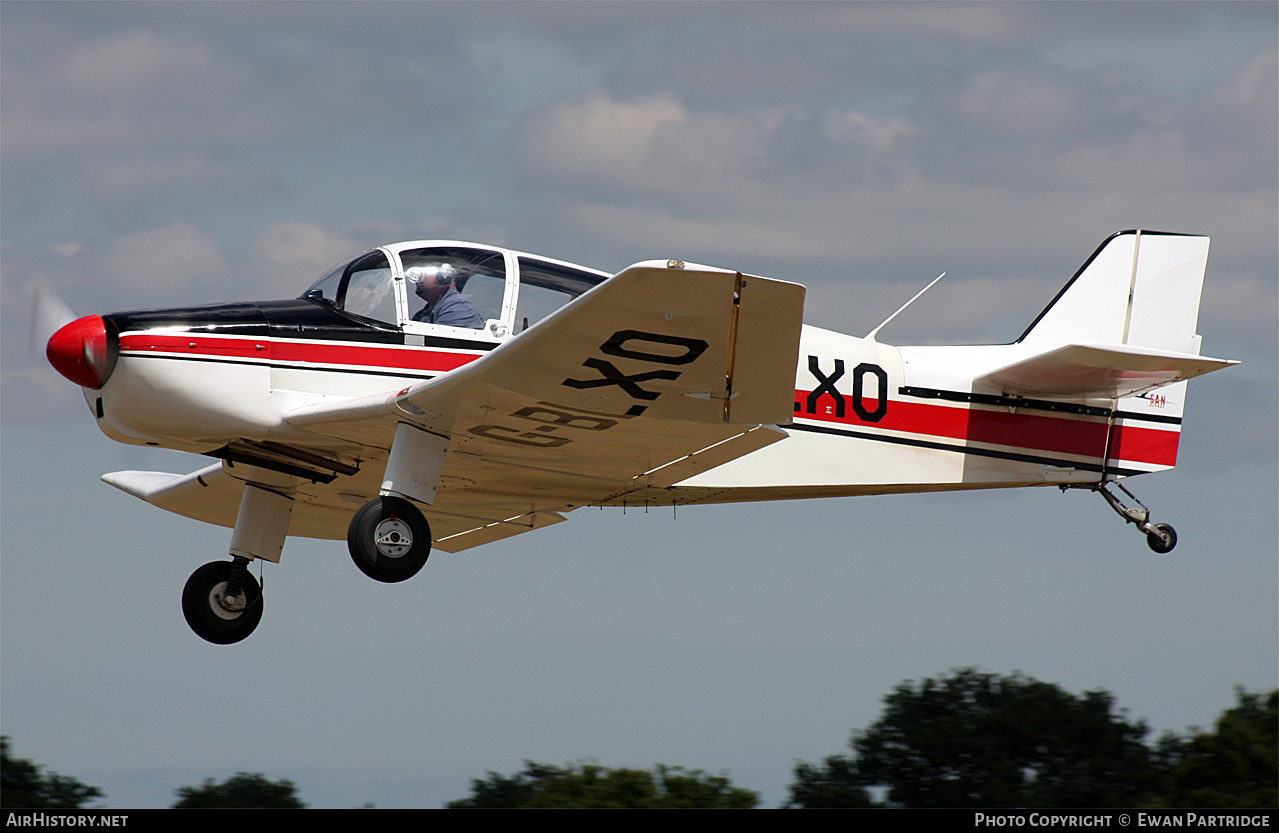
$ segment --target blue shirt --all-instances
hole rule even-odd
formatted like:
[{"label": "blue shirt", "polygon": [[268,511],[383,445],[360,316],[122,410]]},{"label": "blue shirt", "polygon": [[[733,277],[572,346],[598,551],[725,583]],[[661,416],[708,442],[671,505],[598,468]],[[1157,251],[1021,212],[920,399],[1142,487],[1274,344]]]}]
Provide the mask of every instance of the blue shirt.
[{"label": "blue shirt", "polygon": [[449,288],[434,304],[429,304],[413,316],[413,321],[476,329],[481,329],[484,325],[484,321],[471,300],[453,287]]}]

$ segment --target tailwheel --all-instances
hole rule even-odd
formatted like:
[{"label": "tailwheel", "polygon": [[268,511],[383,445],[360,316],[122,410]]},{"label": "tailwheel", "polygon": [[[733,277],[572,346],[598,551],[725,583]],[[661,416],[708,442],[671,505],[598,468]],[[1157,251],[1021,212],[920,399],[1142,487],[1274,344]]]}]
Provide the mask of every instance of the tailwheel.
[{"label": "tailwheel", "polygon": [[1160,523],[1152,525],[1147,534],[1147,544],[1154,552],[1162,554],[1169,552],[1177,545],[1177,534],[1170,524]]},{"label": "tailwheel", "polygon": [[197,569],[187,581],[182,596],[183,613],[189,625],[198,636],[214,644],[232,644],[247,638],[259,624],[262,614],[261,586],[247,570],[248,560],[238,557],[230,561],[211,562]]},{"label": "tailwheel", "polygon": [[[1153,524],[1149,522],[1150,510],[1130,491],[1121,483],[1114,481],[1104,481],[1090,487],[1094,491],[1098,491],[1114,511],[1128,523],[1133,523],[1147,538],[1148,547],[1155,552],[1162,554],[1170,552],[1177,544],[1177,534],[1171,525],[1164,523]],[[1135,505],[1131,507],[1108,489],[1113,482]]]},{"label": "tailwheel", "polygon": [[348,530],[348,547],[354,563],[364,574],[378,581],[392,583],[403,581],[415,575],[427,561],[431,548],[431,533],[429,525],[421,511],[411,501],[391,496],[381,496],[366,503],[353,517]]}]

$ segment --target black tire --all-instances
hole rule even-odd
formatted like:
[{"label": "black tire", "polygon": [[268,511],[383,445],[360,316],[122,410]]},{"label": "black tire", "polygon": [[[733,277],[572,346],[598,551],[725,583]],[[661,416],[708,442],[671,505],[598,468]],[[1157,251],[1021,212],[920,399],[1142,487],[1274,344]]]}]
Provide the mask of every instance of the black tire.
[{"label": "black tire", "polygon": [[1154,524],[1154,529],[1160,532],[1147,532],[1147,539],[1148,545],[1154,552],[1162,554],[1170,552],[1176,546],[1177,536],[1174,528],[1169,524]]},{"label": "black tire", "polygon": [[355,564],[366,576],[385,583],[395,583],[409,579],[421,569],[429,557],[431,549],[431,533],[429,524],[419,509],[408,500],[383,495],[367,503],[354,515],[348,529],[348,549]]},{"label": "black tire", "polygon": [[182,596],[183,615],[195,634],[213,644],[232,644],[247,638],[255,629],[261,620],[263,608],[260,587],[255,578],[246,571],[243,582],[244,606],[239,610],[227,609],[218,600],[229,578],[232,564],[229,560],[207,563],[196,570],[187,581]]}]

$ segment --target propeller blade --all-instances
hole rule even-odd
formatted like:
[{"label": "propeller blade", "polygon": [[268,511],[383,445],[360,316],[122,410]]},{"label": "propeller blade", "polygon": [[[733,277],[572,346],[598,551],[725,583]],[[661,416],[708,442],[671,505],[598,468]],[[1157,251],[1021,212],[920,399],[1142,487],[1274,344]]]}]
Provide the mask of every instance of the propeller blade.
[{"label": "propeller blade", "polygon": [[33,288],[33,300],[30,347],[31,356],[43,356],[45,347],[50,337],[62,327],[76,318],[71,308],[53,291],[38,284]]}]

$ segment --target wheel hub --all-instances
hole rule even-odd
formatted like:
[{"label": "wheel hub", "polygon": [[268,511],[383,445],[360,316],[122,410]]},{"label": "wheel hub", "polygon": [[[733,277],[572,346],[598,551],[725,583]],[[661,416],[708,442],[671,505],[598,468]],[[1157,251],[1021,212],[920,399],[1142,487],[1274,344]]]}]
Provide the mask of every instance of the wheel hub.
[{"label": "wheel hub", "polygon": [[413,544],[413,535],[410,526],[399,518],[387,518],[379,523],[375,529],[374,536],[375,546],[380,554],[389,558],[400,558],[409,552]]},{"label": "wheel hub", "polygon": [[227,582],[217,583],[210,591],[210,601],[209,608],[214,615],[223,620],[236,620],[244,611],[247,604],[247,594],[242,592],[239,596],[231,596],[226,594]]}]

